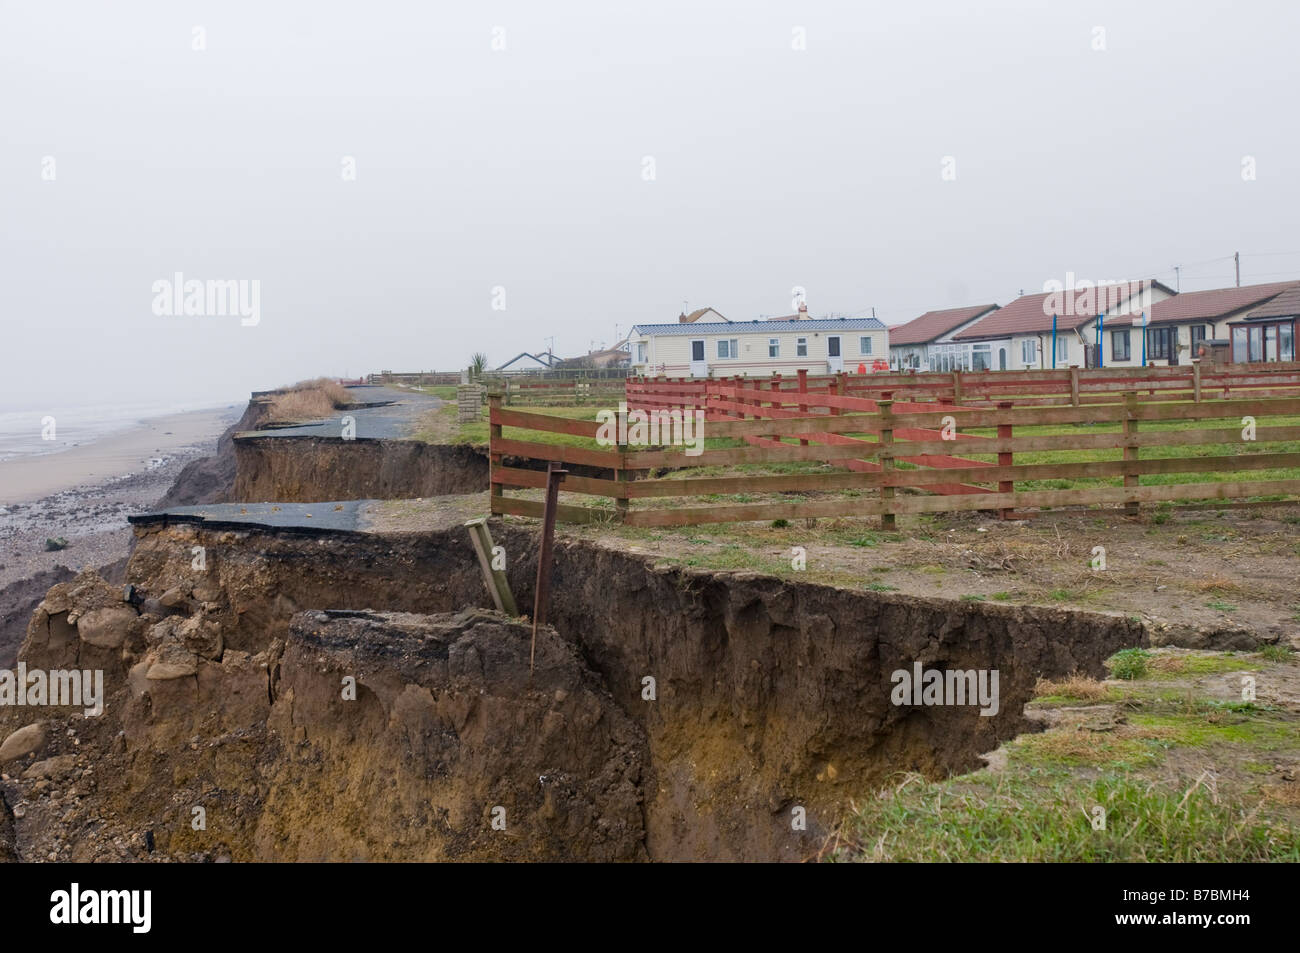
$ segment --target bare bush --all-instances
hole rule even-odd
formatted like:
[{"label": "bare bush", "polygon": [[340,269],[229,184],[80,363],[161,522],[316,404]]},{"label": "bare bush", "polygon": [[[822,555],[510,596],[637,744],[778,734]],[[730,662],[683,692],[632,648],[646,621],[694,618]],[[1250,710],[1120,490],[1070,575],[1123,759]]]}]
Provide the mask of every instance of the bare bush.
[{"label": "bare bush", "polygon": [[350,394],[336,379],[322,378],[303,381],[282,389],[272,397],[268,420],[276,423],[316,419],[329,416],[336,410],[349,406],[351,402]]}]

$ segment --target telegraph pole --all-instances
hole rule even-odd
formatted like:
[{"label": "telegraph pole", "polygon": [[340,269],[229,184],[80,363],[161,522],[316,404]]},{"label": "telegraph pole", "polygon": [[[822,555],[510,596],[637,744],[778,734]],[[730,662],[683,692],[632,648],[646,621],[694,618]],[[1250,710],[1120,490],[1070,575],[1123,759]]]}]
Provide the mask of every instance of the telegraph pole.
[{"label": "telegraph pole", "polygon": [[1239,252],[1234,252],[1234,259],[1236,274],[1236,286],[1240,288],[1240,259]]}]

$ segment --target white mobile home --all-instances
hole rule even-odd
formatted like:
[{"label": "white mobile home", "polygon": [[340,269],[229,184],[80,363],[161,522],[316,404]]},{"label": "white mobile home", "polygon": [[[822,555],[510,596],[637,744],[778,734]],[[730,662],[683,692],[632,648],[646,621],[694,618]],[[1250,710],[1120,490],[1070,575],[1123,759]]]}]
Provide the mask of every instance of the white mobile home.
[{"label": "white mobile home", "polygon": [[643,375],[721,377],[736,375],[767,376],[778,374],[793,375],[802,369],[814,374],[871,369],[877,360],[888,361],[888,328],[876,318],[794,318],[790,319],[737,321],[719,320],[636,325],[630,333],[632,374]]}]

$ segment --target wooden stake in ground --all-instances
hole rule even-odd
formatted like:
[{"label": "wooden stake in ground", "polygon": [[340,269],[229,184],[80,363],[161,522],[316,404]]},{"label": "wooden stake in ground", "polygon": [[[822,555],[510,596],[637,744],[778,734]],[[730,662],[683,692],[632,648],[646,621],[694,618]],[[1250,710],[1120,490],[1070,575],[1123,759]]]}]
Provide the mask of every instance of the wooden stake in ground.
[{"label": "wooden stake in ground", "polygon": [[479,517],[466,522],[475,551],[487,586],[497,609],[511,616],[519,615],[505,572],[492,566],[492,555],[494,544],[485,517]]},{"label": "wooden stake in ground", "polygon": [[538,626],[545,624],[551,577],[554,527],[558,500],[559,484],[567,473],[560,462],[550,461],[548,465],[546,494],[544,503],[542,540],[539,552],[533,617],[532,640],[530,647],[530,675],[534,669],[535,649]]}]

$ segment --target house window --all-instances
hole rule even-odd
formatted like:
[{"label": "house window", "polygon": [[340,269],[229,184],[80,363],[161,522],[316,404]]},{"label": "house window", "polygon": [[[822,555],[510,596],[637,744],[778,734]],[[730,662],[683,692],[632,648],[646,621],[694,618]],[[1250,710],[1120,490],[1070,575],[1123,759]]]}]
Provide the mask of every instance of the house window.
[{"label": "house window", "polygon": [[738,339],[722,339],[717,342],[717,355],[719,359],[733,359],[738,357]]},{"label": "house window", "polygon": [[1036,345],[1036,341],[1032,339],[1027,339],[1022,342],[1022,365],[1031,366],[1037,363]]},{"label": "house window", "polygon": [[646,344],[643,342],[638,342],[637,347],[637,363],[646,363]]},{"label": "house window", "polygon": [[1195,325],[1190,327],[1190,333],[1191,355],[1194,358],[1198,357],[1200,347],[1206,339],[1206,326],[1202,325]]},{"label": "house window", "polygon": [[1112,360],[1119,361],[1126,361],[1131,359],[1130,335],[1130,330],[1117,330],[1112,332]]},{"label": "house window", "polygon": [[1173,337],[1176,332],[1176,328],[1149,328],[1147,332],[1147,356],[1151,359],[1169,359],[1175,342]]},{"label": "house window", "polygon": [[1290,323],[1279,324],[1280,354],[1280,360],[1284,362],[1294,361],[1295,357],[1294,342],[1294,325]]},{"label": "house window", "polygon": [[779,338],[769,338],[768,348],[769,358],[776,358],[780,356],[780,347]]},{"label": "house window", "polygon": [[808,353],[807,338],[805,337],[798,337],[796,340],[796,355],[800,357],[806,357]]},{"label": "house window", "polygon": [[1058,334],[1056,342],[1056,359],[1059,364],[1068,361],[1068,338],[1064,335]]},{"label": "house window", "polygon": [[872,355],[872,338],[869,336],[862,336],[860,339],[860,354],[869,356]]},{"label": "house window", "polygon": [[976,344],[971,347],[970,356],[970,366],[972,370],[979,371],[991,369],[991,345],[987,344]]}]

